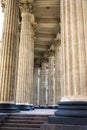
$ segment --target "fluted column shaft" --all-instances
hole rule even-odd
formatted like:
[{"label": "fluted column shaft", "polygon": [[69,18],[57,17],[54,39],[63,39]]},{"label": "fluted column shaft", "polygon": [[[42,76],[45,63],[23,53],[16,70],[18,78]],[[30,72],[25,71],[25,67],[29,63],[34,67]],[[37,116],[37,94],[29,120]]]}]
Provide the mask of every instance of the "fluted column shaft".
[{"label": "fluted column shaft", "polygon": [[19,59],[18,74],[17,90],[16,101],[18,103],[27,104],[25,103],[30,103],[31,101],[31,73],[32,69],[31,69],[33,65],[32,64],[31,55],[32,51],[31,53],[32,49],[31,38],[31,14],[27,12],[22,12],[22,16],[21,31],[20,44]]},{"label": "fluted column shaft", "polygon": [[16,75],[15,70],[16,55],[17,47],[17,36],[18,20],[18,0],[7,0],[6,3],[4,18],[4,22],[2,38],[2,43],[1,54],[1,58],[0,75],[0,101],[3,102],[14,102],[15,88],[15,73]]},{"label": "fluted column shaft", "polygon": [[48,105],[54,105],[55,97],[55,85],[54,78],[55,76],[54,71],[55,73],[54,68],[54,58],[55,60],[54,55],[55,54],[49,56],[49,66],[48,79]]},{"label": "fluted column shaft", "polygon": [[61,83],[61,59],[62,61],[61,57],[62,59],[61,54],[61,46],[59,42],[61,41],[55,41],[57,42],[55,46],[55,103],[56,105],[58,101],[59,102],[61,98],[61,86],[62,88]]},{"label": "fluted column shaft", "polygon": [[63,73],[64,84],[63,91],[62,93],[64,98],[62,99],[65,100],[87,100],[87,62],[86,64],[87,60],[87,23],[87,1],[85,0],[61,0],[61,39],[63,55],[63,63],[64,69],[63,67],[64,75]]},{"label": "fluted column shaft", "polygon": [[40,97],[41,95],[40,99],[41,97],[40,101],[40,105],[46,105],[46,63],[44,62],[42,62],[41,75],[41,89],[40,94],[41,92]]}]

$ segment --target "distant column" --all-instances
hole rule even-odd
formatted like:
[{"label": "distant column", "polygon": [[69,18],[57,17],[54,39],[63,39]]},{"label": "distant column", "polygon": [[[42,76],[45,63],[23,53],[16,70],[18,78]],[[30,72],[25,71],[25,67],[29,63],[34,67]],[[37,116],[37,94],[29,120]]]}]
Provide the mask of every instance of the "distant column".
[{"label": "distant column", "polygon": [[18,7],[18,0],[7,0],[6,3],[4,18],[4,25],[2,37],[2,42],[1,55],[1,59],[0,63],[1,61],[0,70],[0,112],[10,112],[10,111],[14,112],[16,109],[14,103],[16,90],[15,92],[15,73],[16,75],[15,70],[16,66],[15,62],[16,63],[17,56],[16,58],[17,46],[17,39],[18,23],[18,16],[19,12]]},{"label": "distant column", "polygon": [[30,83],[29,87],[30,85],[30,94],[28,98],[29,100],[29,104],[33,104],[33,95],[34,97],[33,93],[34,95],[33,90],[33,81],[34,67],[34,44],[35,32],[35,28],[34,15],[31,15],[31,46],[32,44],[31,48],[31,52],[30,56],[31,62],[31,80],[29,81]]},{"label": "distant column", "polygon": [[33,103],[34,105],[38,105],[38,66],[35,66],[34,69],[34,76],[33,81],[34,79],[33,84]]},{"label": "distant column", "polygon": [[62,95],[61,94],[61,90],[62,92],[61,87],[62,87],[61,84],[61,80],[62,76],[61,78],[62,65],[61,62],[62,58],[61,51],[61,47],[60,34],[58,34],[58,39],[55,40],[55,102],[56,106],[57,104],[60,100]]},{"label": "distant column", "polygon": [[51,50],[49,52],[49,64],[48,68],[49,66],[48,77],[48,105],[54,105],[54,101],[55,91],[55,85],[54,76],[55,78],[54,69],[54,63],[55,57],[54,56],[54,52],[55,51]]},{"label": "distant column", "polygon": [[40,105],[46,105],[46,61],[44,60],[42,60],[41,73],[41,87],[40,85],[41,89],[40,94],[41,96],[40,99],[41,97],[40,101]]},{"label": "distant column", "polygon": [[41,103],[42,97],[41,99],[42,95],[42,92],[41,94],[42,89],[41,89],[42,77],[42,67],[39,67],[39,89],[38,87],[39,91],[39,94],[38,105],[41,105]]}]

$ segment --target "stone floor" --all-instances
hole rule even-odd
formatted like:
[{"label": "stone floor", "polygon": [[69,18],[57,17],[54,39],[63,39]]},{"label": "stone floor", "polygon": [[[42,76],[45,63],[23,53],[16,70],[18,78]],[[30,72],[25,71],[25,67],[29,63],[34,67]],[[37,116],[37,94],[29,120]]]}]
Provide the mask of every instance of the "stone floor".
[{"label": "stone floor", "polygon": [[34,109],[36,110],[26,111],[22,111],[19,113],[15,113],[18,114],[25,114],[34,115],[32,114],[37,115],[54,115],[54,112],[57,110],[47,109]]}]

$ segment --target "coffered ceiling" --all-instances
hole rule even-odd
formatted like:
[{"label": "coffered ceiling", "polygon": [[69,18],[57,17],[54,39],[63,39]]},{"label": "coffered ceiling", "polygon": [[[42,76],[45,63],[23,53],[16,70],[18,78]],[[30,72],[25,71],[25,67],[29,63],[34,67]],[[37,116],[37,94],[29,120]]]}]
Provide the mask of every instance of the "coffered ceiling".
[{"label": "coffered ceiling", "polygon": [[35,20],[37,24],[36,31],[35,47],[35,58],[39,57],[40,56],[44,56],[44,53],[46,53],[48,49],[49,49],[51,45],[54,41],[54,39],[55,39],[59,29],[60,17],[60,0],[35,0],[34,3],[35,8],[34,10]]}]

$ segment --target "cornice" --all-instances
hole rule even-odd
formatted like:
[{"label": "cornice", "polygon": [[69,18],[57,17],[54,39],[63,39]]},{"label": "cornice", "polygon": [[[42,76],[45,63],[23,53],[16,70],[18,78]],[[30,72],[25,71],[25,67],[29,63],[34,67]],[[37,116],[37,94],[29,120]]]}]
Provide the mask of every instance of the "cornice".
[{"label": "cornice", "polygon": [[38,58],[34,59],[34,66],[37,67],[41,67],[41,58]]},{"label": "cornice", "polygon": [[35,3],[36,6],[39,7],[44,7],[48,8],[53,7],[57,7],[59,4],[59,0],[45,0],[47,1],[43,0],[37,0]]},{"label": "cornice", "polygon": [[55,48],[61,45],[61,35],[62,34],[58,33],[56,39],[53,40],[55,40],[54,45],[55,43]]},{"label": "cornice", "polygon": [[55,50],[50,50],[49,48],[48,53],[49,58],[50,57],[55,56]]},{"label": "cornice", "polygon": [[42,57],[41,62],[42,63],[48,63],[48,57]]}]

